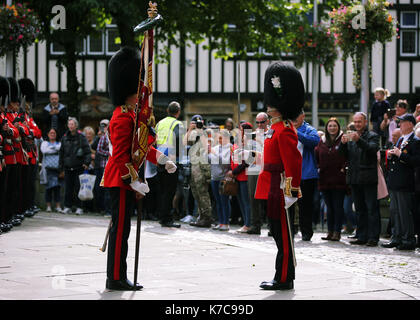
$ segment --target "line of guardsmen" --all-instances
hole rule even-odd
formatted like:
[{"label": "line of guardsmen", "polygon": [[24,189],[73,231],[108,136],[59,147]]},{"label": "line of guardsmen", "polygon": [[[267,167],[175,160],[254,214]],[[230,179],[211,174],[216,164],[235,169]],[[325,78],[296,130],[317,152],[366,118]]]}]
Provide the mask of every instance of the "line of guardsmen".
[{"label": "line of guardsmen", "polygon": [[13,78],[0,77],[0,197],[0,234],[20,225],[25,218],[34,216],[40,209],[34,205],[35,195],[35,187],[38,153],[34,139],[40,139],[42,134],[31,115],[32,106],[35,96],[35,87],[33,83],[30,79],[21,79],[18,81]]}]

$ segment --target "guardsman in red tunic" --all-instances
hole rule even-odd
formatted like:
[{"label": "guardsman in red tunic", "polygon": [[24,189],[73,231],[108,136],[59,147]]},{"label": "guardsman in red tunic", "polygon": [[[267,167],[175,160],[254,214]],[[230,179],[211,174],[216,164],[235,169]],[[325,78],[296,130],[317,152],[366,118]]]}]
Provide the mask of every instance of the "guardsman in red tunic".
[{"label": "guardsman in red tunic", "polygon": [[16,171],[10,175],[9,184],[15,186],[11,200],[13,204],[12,210],[12,214],[15,218],[15,220],[22,220],[25,218],[23,208],[23,176],[26,176],[28,164],[28,159],[26,151],[24,148],[25,139],[29,134],[29,129],[22,123],[24,122],[23,115],[18,114],[20,99],[20,89],[17,81],[13,78],[9,77],[8,79],[10,86],[10,97],[8,106],[6,116],[14,128],[18,130],[19,136],[12,138],[13,149],[14,149],[17,163],[16,166]]},{"label": "guardsman in red tunic", "polygon": [[298,139],[296,131],[290,120],[295,118],[303,108],[304,100],[304,85],[299,71],[292,66],[277,62],[270,64],[265,74],[264,93],[264,103],[267,107],[267,112],[271,119],[271,129],[267,132],[264,144],[263,170],[258,180],[255,198],[260,199],[267,199],[267,216],[269,220],[270,229],[278,249],[275,266],[275,275],[273,280],[261,282],[260,287],[265,290],[284,290],[293,289],[294,285],[296,260],[294,253],[293,239],[290,227],[291,223],[288,218],[287,209],[301,196],[300,189],[302,157],[297,147]]},{"label": "guardsman in red tunic", "polygon": [[9,82],[5,77],[0,77],[0,114],[1,134],[3,138],[3,149],[2,151],[5,165],[0,175],[0,224],[0,229],[4,232],[9,231],[12,227],[20,224],[22,220],[13,218],[15,204],[11,200],[16,191],[16,185],[14,184],[17,167],[17,163],[12,140],[18,137],[19,133],[6,116],[6,108],[10,99],[10,89]]},{"label": "guardsman in red tunic", "polygon": [[33,209],[35,196],[35,185],[38,153],[35,144],[35,138],[39,140],[42,136],[42,133],[32,117],[31,113],[35,98],[35,87],[33,81],[27,78],[25,78],[18,81],[21,93],[21,100],[25,100],[24,112],[23,116],[24,124],[30,133],[25,138],[25,145],[28,158],[28,165],[26,168],[26,174],[22,175],[23,181],[23,197],[24,215],[27,217],[31,217],[36,213]]},{"label": "guardsman in red tunic", "polygon": [[[130,231],[130,219],[135,209],[136,193],[144,196],[149,190],[147,183],[139,180],[139,169],[132,160],[131,153],[135,116],[134,110],[137,102],[137,91],[139,79],[140,61],[140,50],[123,46],[110,60],[108,71],[109,90],[112,103],[116,106],[108,127],[110,155],[104,171],[102,186],[109,188],[111,200],[112,226],[110,230],[108,246],[107,275],[106,288],[113,290],[139,290],[143,287],[138,284],[134,284],[127,279],[127,265],[126,260],[128,248],[128,239]],[[146,159],[155,164],[159,163],[165,165],[166,170],[170,173],[176,172],[176,165],[160,152],[153,147],[154,137],[148,136],[148,142],[149,148]]]}]

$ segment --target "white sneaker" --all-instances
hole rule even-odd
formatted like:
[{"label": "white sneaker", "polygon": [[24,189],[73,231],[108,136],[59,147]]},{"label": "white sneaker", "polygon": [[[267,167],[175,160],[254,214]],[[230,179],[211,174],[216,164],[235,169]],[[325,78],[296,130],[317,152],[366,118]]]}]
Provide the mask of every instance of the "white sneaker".
[{"label": "white sneaker", "polygon": [[221,231],[229,231],[229,226],[227,225],[221,225],[218,230]]},{"label": "white sneaker", "polygon": [[194,217],[192,215],[188,215],[186,216],[180,220],[181,222],[185,223],[189,223],[193,221],[194,221]]},{"label": "white sneaker", "polygon": [[59,213],[63,213],[63,209],[60,207],[56,207],[55,211]]},{"label": "white sneaker", "polygon": [[82,215],[83,213],[83,209],[79,208],[77,208],[76,213],[75,211],[76,215]]},{"label": "white sneaker", "polygon": [[67,207],[65,207],[61,212],[61,213],[66,214],[67,214],[71,213],[71,209]]},{"label": "white sneaker", "polygon": [[46,210],[46,212],[52,212],[52,210],[50,206],[48,206]]}]

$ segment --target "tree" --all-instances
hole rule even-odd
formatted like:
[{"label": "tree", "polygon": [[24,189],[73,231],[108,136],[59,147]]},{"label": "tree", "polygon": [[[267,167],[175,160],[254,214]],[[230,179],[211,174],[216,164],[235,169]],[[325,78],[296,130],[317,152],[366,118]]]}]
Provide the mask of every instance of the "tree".
[{"label": "tree", "polygon": [[[93,34],[97,31],[94,26],[102,16],[102,12],[99,8],[99,2],[96,0],[85,0],[69,1],[45,0],[41,1],[33,0],[28,0],[28,6],[37,12],[43,24],[42,31],[44,38],[49,42],[63,46],[65,54],[59,57],[57,64],[60,69],[65,65],[67,72],[67,106],[69,114],[74,116],[78,116],[80,98],[78,91],[80,84],[77,79],[76,64],[78,57],[81,48],[77,46],[77,41],[82,39],[88,35]],[[51,22],[57,13],[52,13],[52,8],[56,5],[62,5],[65,10],[65,29],[56,29],[51,26]]]}]

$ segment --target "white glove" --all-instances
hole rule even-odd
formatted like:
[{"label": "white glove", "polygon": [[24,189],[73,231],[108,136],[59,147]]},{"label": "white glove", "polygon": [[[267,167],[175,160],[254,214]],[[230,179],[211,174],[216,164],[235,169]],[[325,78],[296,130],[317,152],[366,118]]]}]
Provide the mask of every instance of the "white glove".
[{"label": "white glove", "polygon": [[177,167],[173,161],[169,160],[165,163],[165,169],[166,169],[168,173],[174,173],[177,169]]},{"label": "white glove", "polygon": [[285,209],[287,209],[297,201],[299,199],[296,197],[291,197],[285,196]]},{"label": "white glove", "polygon": [[149,188],[147,183],[141,183],[137,180],[130,184],[130,187],[137,192],[143,195],[143,196],[150,191],[150,188]]}]

